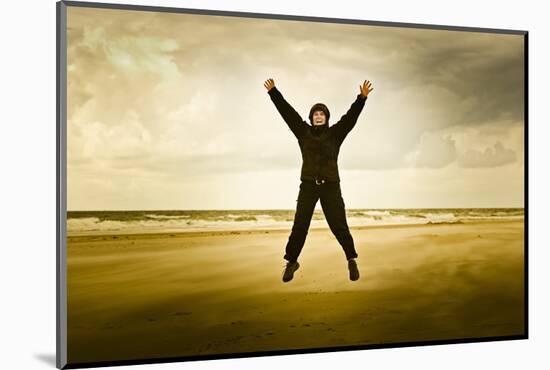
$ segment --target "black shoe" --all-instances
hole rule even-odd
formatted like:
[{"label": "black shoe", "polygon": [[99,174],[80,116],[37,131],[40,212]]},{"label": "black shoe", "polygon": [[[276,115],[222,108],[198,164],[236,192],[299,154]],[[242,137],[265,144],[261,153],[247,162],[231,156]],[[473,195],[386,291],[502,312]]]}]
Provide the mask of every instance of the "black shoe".
[{"label": "black shoe", "polygon": [[297,262],[287,262],[284,272],[282,280],[284,281],[282,282],[287,282],[293,279],[294,272],[299,268],[300,264],[296,261]]},{"label": "black shoe", "polygon": [[356,261],[354,258],[348,260],[349,278],[350,280],[355,281],[359,279],[359,272]]}]

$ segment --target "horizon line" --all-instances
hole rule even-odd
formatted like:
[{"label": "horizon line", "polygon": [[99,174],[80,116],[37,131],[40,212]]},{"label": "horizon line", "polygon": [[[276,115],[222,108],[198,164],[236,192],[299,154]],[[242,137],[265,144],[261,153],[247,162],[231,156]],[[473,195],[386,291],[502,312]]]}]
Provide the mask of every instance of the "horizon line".
[{"label": "horizon line", "polygon": [[[285,211],[295,211],[295,208],[244,208],[240,209],[236,208],[229,208],[225,209],[215,208],[210,209],[95,209],[67,210],[67,212],[121,212],[154,211],[158,212],[169,211],[276,211],[280,210]],[[416,209],[489,209],[525,209],[524,205],[520,207],[516,206],[512,207],[502,206],[497,207],[384,207],[364,208],[360,207],[352,208],[346,208],[346,210],[393,210]],[[316,209],[317,210],[323,210],[321,209]]]}]

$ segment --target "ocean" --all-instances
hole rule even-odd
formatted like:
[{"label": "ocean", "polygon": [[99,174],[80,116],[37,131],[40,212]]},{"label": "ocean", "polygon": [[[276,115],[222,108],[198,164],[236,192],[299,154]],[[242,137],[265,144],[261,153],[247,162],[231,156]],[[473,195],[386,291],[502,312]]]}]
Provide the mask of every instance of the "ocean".
[{"label": "ocean", "polygon": [[[291,229],[295,210],[143,210],[139,211],[67,211],[67,229],[68,235],[79,235],[166,232],[207,231],[270,229]],[[348,223],[349,227],[375,225],[449,223],[461,223],[482,220],[520,220],[524,218],[524,208],[438,208],[436,209],[346,209]],[[321,209],[315,209],[310,228],[329,228]]]}]

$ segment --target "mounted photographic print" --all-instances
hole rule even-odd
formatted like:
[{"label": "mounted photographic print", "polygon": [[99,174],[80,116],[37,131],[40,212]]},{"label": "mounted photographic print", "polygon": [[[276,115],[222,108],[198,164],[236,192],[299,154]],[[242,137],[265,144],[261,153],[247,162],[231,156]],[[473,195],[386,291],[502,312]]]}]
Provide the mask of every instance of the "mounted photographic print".
[{"label": "mounted photographic print", "polygon": [[414,24],[287,15],[63,1],[57,3],[57,368],[70,368],[181,361],[519,339],[527,339],[527,31]]}]

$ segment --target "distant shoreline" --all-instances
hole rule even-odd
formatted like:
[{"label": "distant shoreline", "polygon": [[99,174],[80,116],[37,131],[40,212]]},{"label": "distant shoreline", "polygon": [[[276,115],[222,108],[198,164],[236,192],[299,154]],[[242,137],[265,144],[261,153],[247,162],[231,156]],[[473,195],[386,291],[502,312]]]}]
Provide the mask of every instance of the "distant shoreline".
[{"label": "distant shoreline", "polygon": [[[227,209],[142,209],[128,210],[122,209],[108,210],[67,210],[67,213],[98,212],[212,212],[235,211],[252,211],[256,212],[265,211],[295,211],[295,208],[275,208],[243,209],[234,209],[231,208]],[[397,208],[393,207],[385,208],[363,208],[359,207],[355,208],[347,208],[345,209],[351,211],[372,210],[456,210],[479,209],[497,209],[501,210],[506,209],[525,209],[525,207],[506,207],[501,207],[413,207]]]},{"label": "distant shoreline", "polygon": [[[186,237],[217,236],[247,234],[287,233],[291,232],[291,228],[277,228],[239,229],[214,230],[166,231],[161,231],[155,230],[139,232],[131,231],[110,231],[92,232],[88,231],[82,232],[69,232],[67,238],[71,242],[99,240],[103,240],[107,237],[115,237],[122,236],[126,239],[146,239],[168,237]],[[516,219],[489,219],[470,221],[449,222],[425,223],[392,224],[349,226],[350,230],[362,230],[392,228],[407,228],[423,226],[426,227],[435,227],[461,225],[467,224],[469,225],[503,223],[510,223],[525,222],[524,218]],[[324,227],[310,227],[309,232],[316,232],[329,230],[328,226]]]},{"label": "distant shoreline", "polygon": [[[66,229],[69,235],[88,235],[147,234],[172,233],[240,231],[256,230],[260,232],[267,230],[291,230],[295,216],[295,210],[245,210],[241,211],[229,210],[219,210],[217,211],[104,211],[100,212],[88,211],[67,213]],[[346,213],[347,223],[351,228],[403,224],[428,224],[472,222],[486,220],[522,220],[525,216],[525,210],[521,208],[470,208],[450,209],[446,208],[436,209],[369,209],[347,208]],[[322,209],[315,209],[312,216],[310,229],[327,228],[326,218]]]}]

